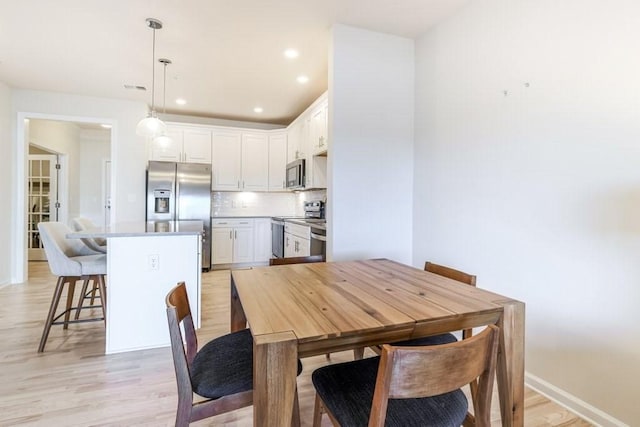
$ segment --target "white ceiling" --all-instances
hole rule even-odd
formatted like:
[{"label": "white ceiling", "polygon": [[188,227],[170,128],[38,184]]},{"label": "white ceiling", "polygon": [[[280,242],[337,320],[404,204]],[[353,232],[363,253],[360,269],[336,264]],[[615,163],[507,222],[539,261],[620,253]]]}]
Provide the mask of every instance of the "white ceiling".
[{"label": "white ceiling", "polygon": [[[156,58],[169,58],[174,63],[167,68],[166,111],[170,113],[287,124],[327,88],[327,57],[330,28],[335,22],[411,38],[424,33],[428,28],[464,7],[471,0],[97,0],[0,0],[0,80],[12,87],[132,100],[151,103],[152,31],[144,22],[149,16],[163,22],[164,28],[156,31]],[[162,113],[162,65],[156,62],[156,109]],[[283,57],[286,48],[296,48],[301,56],[293,60]],[[125,84],[146,86],[147,92],[124,89]],[[305,86],[296,82],[296,76],[306,74],[310,80]],[[187,105],[180,107],[173,102],[179,97],[186,99]],[[265,111],[260,114],[252,112],[257,105]]]}]

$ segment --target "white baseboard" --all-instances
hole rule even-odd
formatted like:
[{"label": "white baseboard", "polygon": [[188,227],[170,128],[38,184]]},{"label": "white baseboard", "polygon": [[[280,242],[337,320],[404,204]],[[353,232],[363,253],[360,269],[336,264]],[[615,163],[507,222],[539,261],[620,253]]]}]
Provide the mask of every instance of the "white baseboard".
[{"label": "white baseboard", "polygon": [[608,427],[629,427],[628,425],[563,390],[529,373],[525,373],[525,384],[532,389],[569,410],[589,422],[597,426]]}]

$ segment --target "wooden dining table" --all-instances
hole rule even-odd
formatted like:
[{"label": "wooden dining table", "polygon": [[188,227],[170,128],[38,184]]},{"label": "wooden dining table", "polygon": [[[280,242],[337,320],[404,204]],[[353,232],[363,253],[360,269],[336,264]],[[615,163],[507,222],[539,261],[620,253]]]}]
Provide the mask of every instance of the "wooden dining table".
[{"label": "wooden dining table", "polygon": [[497,367],[497,379],[502,426],[522,426],[524,406],[524,330],[525,306],[522,302],[386,259],[286,265],[231,271],[231,330],[235,331],[250,327],[254,342],[254,426],[291,426],[296,391],[296,371],[298,358],[357,348],[493,324],[500,326],[500,340]]}]

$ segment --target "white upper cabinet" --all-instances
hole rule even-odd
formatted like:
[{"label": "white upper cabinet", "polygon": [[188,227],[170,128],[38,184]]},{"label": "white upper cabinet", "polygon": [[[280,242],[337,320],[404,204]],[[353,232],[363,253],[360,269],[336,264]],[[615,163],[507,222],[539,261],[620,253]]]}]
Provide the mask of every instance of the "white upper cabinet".
[{"label": "white upper cabinet", "polygon": [[268,181],[269,185],[269,191],[279,191],[286,190],[286,174],[287,152],[287,135],[284,131],[279,133],[273,133],[269,135],[269,177]]},{"label": "white upper cabinet", "polygon": [[194,163],[202,163],[211,164],[212,149],[211,130],[202,128],[193,128],[169,125],[167,131],[169,141],[160,141],[152,140],[150,144],[150,151],[149,160],[168,161]]},{"label": "white upper cabinet", "polygon": [[261,133],[242,133],[242,163],[241,167],[242,177],[241,190],[252,191],[267,191],[269,186],[269,164],[268,160],[269,152],[269,143],[267,134]]},{"label": "white upper cabinet", "polygon": [[236,191],[241,190],[241,132],[230,130],[219,130],[215,129],[213,132],[213,140],[212,185],[212,190],[225,191]]},{"label": "white upper cabinet", "polygon": [[291,162],[295,160],[305,158],[305,150],[309,132],[308,125],[306,117],[301,117],[291,124],[287,130],[287,162]]},{"label": "white upper cabinet", "polygon": [[328,101],[325,100],[312,111],[310,123],[310,137],[311,147],[313,154],[319,154],[326,153],[328,142]]},{"label": "white upper cabinet", "polygon": [[241,130],[233,130],[213,129],[213,142],[212,189],[219,191],[267,191],[269,187],[269,141],[267,133],[257,131],[245,132]]}]

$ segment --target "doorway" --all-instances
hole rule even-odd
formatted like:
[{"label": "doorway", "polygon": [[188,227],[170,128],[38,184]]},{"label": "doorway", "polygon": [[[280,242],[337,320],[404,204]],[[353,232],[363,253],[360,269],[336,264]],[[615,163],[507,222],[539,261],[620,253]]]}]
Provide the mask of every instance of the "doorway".
[{"label": "doorway", "polygon": [[[42,222],[58,221],[58,173],[59,167],[58,156],[54,154],[29,154],[28,180],[27,181],[28,201],[27,238],[28,260],[33,261],[46,260],[38,228],[38,224]],[[45,151],[30,147],[30,153],[37,151]]]},{"label": "doorway", "polygon": [[[113,181],[104,186],[102,181],[106,175],[102,166],[105,160],[112,160],[112,136],[111,127],[115,123],[109,119],[60,116],[36,113],[18,113],[16,132],[18,140],[24,143],[18,144],[16,173],[17,181],[16,203],[17,209],[15,226],[12,232],[12,240],[14,248],[12,259],[12,283],[18,283],[26,281],[28,277],[28,259],[38,240],[34,239],[33,226],[34,219],[29,216],[33,207],[30,198],[28,182],[29,174],[29,146],[34,145],[49,152],[58,154],[63,171],[57,179],[57,190],[59,204],[57,220],[68,224],[70,219],[84,214],[86,206],[80,206],[80,201],[86,201],[98,207],[88,217],[100,224],[111,221],[104,218],[105,213],[103,188],[113,188]],[[97,177],[84,177],[85,173],[95,173]],[[46,126],[32,126],[35,123]],[[116,179],[109,173],[111,180]],[[100,155],[92,155],[97,151]]]}]

